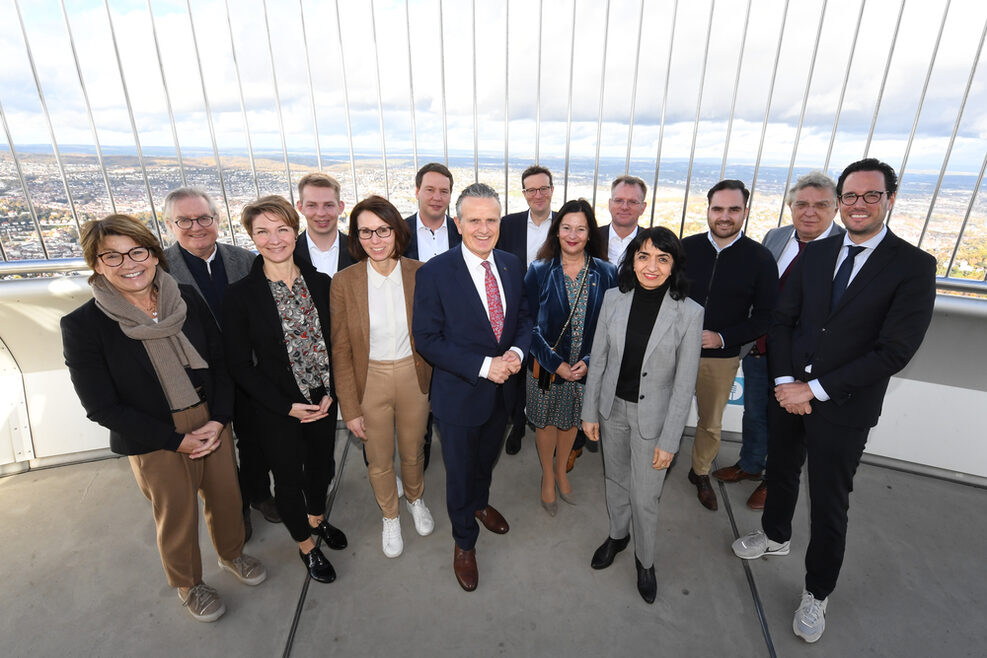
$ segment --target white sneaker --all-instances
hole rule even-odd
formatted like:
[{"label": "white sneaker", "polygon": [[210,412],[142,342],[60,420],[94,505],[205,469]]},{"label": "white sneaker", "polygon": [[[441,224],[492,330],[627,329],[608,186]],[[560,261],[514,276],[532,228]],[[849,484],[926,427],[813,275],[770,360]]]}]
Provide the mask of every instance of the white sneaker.
[{"label": "white sneaker", "polygon": [[397,490],[397,494],[399,498],[404,497],[405,494],[401,477],[395,473]]},{"label": "white sneaker", "polygon": [[825,629],[825,615],[828,599],[818,600],[810,593],[803,590],[800,607],[796,610],[793,621],[793,630],[796,636],[800,637],[808,643],[813,643],[819,640]]},{"label": "white sneaker", "polygon": [[780,543],[770,540],[761,529],[757,529],[734,541],[731,548],[737,557],[747,560],[752,560],[768,555],[777,555],[781,556],[790,554],[790,541]]},{"label": "white sneaker", "polygon": [[413,502],[406,502],[407,507],[413,518],[416,531],[421,536],[426,536],[432,533],[434,529],[434,521],[430,511],[424,503],[423,498],[420,498]]},{"label": "white sneaker", "polygon": [[401,533],[400,522],[399,516],[392,519],[385,518],[383,518],[382,543],[382,550],[386,557],[393,558],[400,556],[403,551],[403,541]]}]

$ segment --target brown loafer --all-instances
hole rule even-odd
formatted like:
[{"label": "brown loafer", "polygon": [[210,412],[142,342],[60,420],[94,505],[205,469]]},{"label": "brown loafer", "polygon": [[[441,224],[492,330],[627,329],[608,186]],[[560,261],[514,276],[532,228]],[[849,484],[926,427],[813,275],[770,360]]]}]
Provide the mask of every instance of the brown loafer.
[{"label": "brown loafer", "polygon": [[691,468],[688,474],[688,481],[696,486],[699,500],[704,507],[715,512],[718,508],[718,503],[708,475],[698,475]]},{"label": "brown loafer", "polygon": [[507,522],[501,514],[496,509],[488,505],[485,509],[475,511],[475,516],[488,530],[497,534],[506,534],[509,530],[509,526]]},{"label": "brown loafer", "polygon": [[711,475],[718,480],[727,483],[732,483],[747,480],[762,480],[762,475],[760,472],[756,473],[749,473],[744,471],[738,465],[734,465],[715,470]]},{"label": "brown loafer", "polygon": [[566,473],[571,472],[574,467],[575,461],[582,453],[582,448],[570,451],[566,466]]},{"label": "brown loafer", "polygon": [[463,589],[468,592],[474,591],[478,584],[478,571],[475,556],[475,549],[465,550],[456,545],[455,549],[453,566],[455,575],[458,582]]},{"label": "brown loafer", "polygon": [[747,502],[748,507],[755,510],[764,510],[767,491],[767,483],[762,481],[750,496]]}]

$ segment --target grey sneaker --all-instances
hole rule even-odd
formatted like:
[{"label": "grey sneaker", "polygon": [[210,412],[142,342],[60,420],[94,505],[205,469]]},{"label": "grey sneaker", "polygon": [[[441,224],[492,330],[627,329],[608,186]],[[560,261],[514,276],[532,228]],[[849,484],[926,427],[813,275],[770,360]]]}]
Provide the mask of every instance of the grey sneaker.
[{"label": "grey sneaker", "polygon": [[737,557],[747,560],[752,560],[768,555],[777,555],[781,556],[790,554],[790,540],[783,543],[775,542],[769,539],[762,530],[758,529],[751,532],[733,542],[732,549]]},{"label": "grey sneaker", "polygon": [[231,561],[227,561],[221,558],[218,561],[221,568],[231,573],[241,582],[247,585],[254,586],[258,585],[266,579],[267,575],[266,567],[257,559],[246,554],[242,554]]},{"label": "grey sneaker", "polygon": [[225,613],[226,609],[217,591],[201,582],[189,589],[187,596],[183,598],[180,588],[177,593],[191,616],[201,622],[212,622],[218,619]]},{"label": "grey sneaker", "polygon": [[828,599],[818,600],[810,593],[804,590],[799,607],[795,612],[793,623],[793,630],[796,636],[800,637],[808,643],[813,643],[819,640],[825,629],[825,615]]}]

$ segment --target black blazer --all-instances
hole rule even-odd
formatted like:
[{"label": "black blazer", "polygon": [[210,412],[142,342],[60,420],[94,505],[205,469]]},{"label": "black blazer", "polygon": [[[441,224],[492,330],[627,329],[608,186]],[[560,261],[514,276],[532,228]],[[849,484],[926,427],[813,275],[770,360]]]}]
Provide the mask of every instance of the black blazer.
[{"label": "black blazer", "polygon": [[[354,262],[348,248],[348,237],[341,232],[337,231],[337,238],[339,245],[337,272],[353,264]],[[311,266],[312,262],[308,247],[306,231],[302,231],[297,237],[294,252],[294,259],[296,264],[304,262]]]},{"label": "black blazer", "polygon": [[[107,317],[91,300],[60,319],[64,357],[72,382],[89,419],[110,430],[110,447],[113,452],[123,455],[143,454],[162,449],[176,450],[184,437],[175,430],[169,404],[145,349],[140,341],[126,337],[117,322]],[[178,284],[187,308],[186,318],[182,331],[210,367],[196,372],[195,378],[202,386],[212,419],[225,425],[230,421],[233,405],[233,385],[226,368],[220,334],[208,305],[193,286]]]},{"label": "black blazer", "polygon": [[[835,424],[863,428],[876,426],[890,377],[907,364],[919,347],[931,321],[935,297],[936,258],[888,232],[850,284],[836,308],[830,313],[832,285],[837,258],[843,243],[843,236],[834,236],[807,244],[792,270],[775,311],[769,334],[769,364],[772,377],[791,376],[804,382],[816,377],[830,398],[827,402],[812,401],[813,412]],[[812,374],[804,372],[810,363]]]},{"label": "black blazer", "polygon": [[[277,416],[288,416],[293,403],[307,403],[294,378],[285,345],[283,329],[274,298],[263,270],[263,256],[257,256],[247,276],[229,286],[224,297],[223,312],[224,339],[229,370],[236,384],[246,391],[258,406]],[[330,277],[317,271],[310,263],[296,260],[316,307],[326,346],[331,356],[329,303]],[[335,398],[332,385],[328,393]]]},{"label": "black blazer", "polygon": [[[607,225],[599,226],[598,229],[601,241],[602,260],[609,261],[609,249],[608,249],[610,234],[610,226],[608,223]],[[635,235],[641,231],[642,227],[638,226],[635,232]]]},{"label": "black blazer", "polygon": [[[417,226],[417,213],[405,218],[409,227],[410,233],[410,239],[407,247],[402,255],[419,261]],[[447,215],[446,219],[449,247],[450,251],[461,243],[461,237],[458,228],[452,218]]]}]

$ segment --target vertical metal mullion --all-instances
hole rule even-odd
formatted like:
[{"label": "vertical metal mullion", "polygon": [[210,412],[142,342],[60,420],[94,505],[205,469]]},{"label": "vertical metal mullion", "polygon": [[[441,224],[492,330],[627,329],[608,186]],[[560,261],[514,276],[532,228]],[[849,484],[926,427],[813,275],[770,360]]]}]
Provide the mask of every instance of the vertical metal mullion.
[{"label": "vertical metal mullion", "polygon": [[595,162],[594,167],[593,186],[592,205],[595,209],[596,202],[599,171],[599,164],[601,145],[606,73],[609,17],[610,11],[610,0],[607,0],[605,12],[603,53],[601,67],[599,105],[597,129]]},{"label": "vertical metal mullion", "polygon": [[371,24],[372,38],[374,53],[376,76],[376,85],[380,134],[384,169],[385,197],[389,199],[390,187],[389,189],[388,167],[386,146],[384,124],[380,76],[380,65],[377,39],[375,5],[374,0],[371,0],[370,4],[371,16]]},{"label": "vertical metal mullion", "polygon": [[156,25],[152,7],[151,0],[146,0],[147,7],[151,23],[152,37],[158,62],[161,79],[171,131],[178,161],[182,186],[187,186],[188,183],[182,154],[171,100],[166,78],[156,29]]},{"label": "vertical metal mullion", "polygon": [[868,155],[875,129],[892,60],[894,54],[906,0],[902,0],[896,21],[891,43],[889,48],[884,70],[867,138],[863,155],[865,159]]},{"label": "vertical metal mullion", "polygon": [[405,0],[406,33],[407,37],[408,51],[409,84],[410,102],[411,123],[413,146],[413,158],[414,168],[417,173],[419,166],[417,143],[417,130],[415,110],[415,101],[413,77],[413,70],[411,40],[410,15],[409,0]]},{"label": "vertical metal mullion", "polygon": [[567,111],[566,134],[564,165],[564,179],[563,202],[568,201],[568,185],[570,158],[570,144],[572,120],[573,89],[574,77],[574,57],[576,28],[577,8],[578,0],[573,0],[573,9],[571,35],[570,58],[570,66]]},{"label": "vertical metal mullion", "polygon": [[746,39],[748,31],[752,0],[748,0],[745,17],[740,50],[736,71],[735,82],[732,97],[731,105],[724,144],[724,148],[719,177],[722,181],[725,175],[725,170],[728,158],[729,146],[732,133],[732,129],[735,113],[735,108],[739,89],[739,85],[742,69],[743,60],[746,48]]},{"label": "vertical metal mullion", "polygon": [[473,96],[473,128],[474,182],[478,182],[478,111],[477,70],[476,24],[476,0],[472,0],[472,18],[471,22],[472,26],[472,74]]},{"label": "vertical metal mullion", "polygon": [[[942,18],[923,86],[915,116],[909,137],[907,142],[904,156],[898,172],[899,190],[904,178],[907,163],[910,153],[911,148],[917,129],[923,107],[926,94],[937,57],[950,5],[952,0],[946,0]],[[884,225],[889,226],[893,211],[893,206],[889,211]]]},{"label": "vertical metal mullion", "polygon": [[449,163],[448,148],[448,129],[447,114],[446,93],[445,72],[443,10],[442,0],[439,0],[439,36],[440,58],[441,101],[442,111],[443,141],[444,163],[447,167]]},{"label": "vertical metal mullion", "polygon": [[33,56],[18,0],[14,0],[14,4],[25,45],[27,56],[51,140],[54,156],[59,169],[68,204],[77,228],[81,236],[81,226],[70,188],[51,118]]},{"label": "vertical metal mullion", "polygon": [[[310,61],[309,51],[307,43],[306,22],[304,16],[303,0],[299,0],[299,8],[302,30],[303,45],[305,60],[305,64],[312,107],[313,128],[317,153],[317,162],[319,171],[323,171],[323,165],[320,140],[318,126],[318,119]],[[409,52],[409,62],[410,60],[410,50]]]},{"label": "vertical metal mullion", "polygon": [[965,107],[974,79],[987,34],[987,23],[985,23],[973,62],[954,125],[936,184],[932,196],[927,214],[916,246],[921,247],[929,225],[935,204],[944,179],[951,154],[960,126]]},{"label": "vertical metal mullion", "polygon": [[672,18],[670,22],[669,51],[666,67],[663,95],[661,109],[659,133],[656,157],[656,164],[652,192],[651,215],[650,213],[649,227],[653,227],[656,208],[656,202],[661,160],[668,96],[669,84],[674,46],[678,4],[678,0],[674,1]]},{"label": "vertical metal mullion", "polygon": [[839,97],[831,135],[824,162],[823,171],[828,174],[830,161],[836,138],[838,126],[841,116],[843,104],[851,70],[852,65],[865,7],[867,0],[861,0],[860,8],[851,47],[849,54],[844,77]]},{"label": "vertical metal mullion", "polygon": [[644,0],[641,0],[639,12],[637,43],[632,86],[630,111],[627,144],[627,149],[624,174],[628,174],[631,157],[637,90],[639,74],[640,56],[643,28]]},{"label": "vertical metal mullion", "polygon": [[542,65],[543,31],[543,0],[539,0],[538,22],[537,69],[536,96],[536,116],[535,139],[535,164],[540,164],[540,129],[541,107],[540,103],[541,91]]},{"label": "vertical metal mullion", "polygon": [[[748,209],[753,208],[753,202],[763,150],[773,97],[783,41],[788,15],[789,0],[785,0],[785,4],[776,52],[769,87],[768,95],[755,164],[750,190],[750,195],[748,201]],[[744,223],[744,229],[746,232],[750,217],[749,211]]]},{"label": "vertical metal mullion", "polygon": [[[235,76],[237,81],[241,113],[247,145],[248,153],[256,196],[260,197],[259,184],[250,130],[237,53],[228,0],[224,0],[229,35]],[[216,147],[215,138],[213,144],[216,156],[217,165],[219,169],[219,155]],[[203,90],[205,96],[205,86]]]},{"label": "vertical metal mullion", "polygon": [[509,70],[510,66],[509,49],[510,39],[509,24],[509,12],[510,0],[505,0],[505,66],[504,125],[504,174],[505,182],[504,205],[504,215],[509,213],[509,139]]},{"label": "vertical metal mullion", "polygon": [[116,206],[98,135],[93,113],[76,48],[64,0],[60,0],[63,17],[66,27],[70,46],[87,112],[88,119],[93,136],[98,162],[110,204],[112,213],[116,213]]},{"label": "vertical metal mullion", "polygon": [[820,41],[827,7],[828,0],[823,0],[817,30],[815,42],[810,62],[794,141],[792,153],[785,184],[782,195],[777,225],[780,227],[784,213],[786,192],[790,184],[797,155],[804,118]]},{"label": "vertical metal mullion", "polygon": [[163,243],[161,228],[158,219],[142,149],[138,130],[122,64],[118,43],[116,37],[115,29],[109,4],[109,0],[103,0],[110,30],[112,43],[116,57],[122,88],[135,143],[138,158],[155,228],[159,242]]},{"label": "vertical metal mullion", "polygon": [[359,201],[359,196],[356,172],[352,130],[348,94],[348,88],[345,64],[344,46],[342,38],[339,7],[339,0],[334,0],[336,19],[337,34],[340,53],[340,67],[342,74],[346,126],[347,132],[351,174],[353,180],[354,196],[355,201]]},{"label": "vertical metal mullion", "polygon": [[[232,213],[229,202],[220,155],[216,138],[215,131],[201,59],[191,6],[191,0],[186,0],[186,9],[188,14],[190,28],[200,81],[209,132],[219,180],[221,193],[227,215],[227,222],[232,240],[236,245],[236,235],[232,221]],[[253,169],[252,150],[250,150],[251,164]],[[227,19],[229,23],[229,13],[227,4]],[[230,25],[231,43],[232,45],[232,29]],[[254,169],[254,178],[256,186],[256,173]]]},{"label": "vertical metal mullion", "polygon": [[685,186],[685,195],[680,226],[679,237],[682,237],[684,230],[684,223],[688,206],[688,201],[691,183],[691,178],[694,162],[694,157],[699,125],[704,88],[705,75],[708,63],[709,49],[711,38],[713,18],[715,13],[715,0],[711,0],[707,31],[707,36],[704,51],[703,61],[700,74],[695,117],[690,152],[690,156]]},{"label": "vertical metal mullion", "polygon": [[271,68],[272,78],[272,82],[275,98],[281,142],[289,195],[289,199],[294,205],[293,186],[287,148],[285,130],[279,88],[277,81],[276,66],[273,50],[267,6],[267,0],[262,0],[263,13],[268,46]]},{"label": "vertical metal mullion", "polygon": [[[0,101],[0,122],[2,122],[5,134],[7,140],[18,177],[26,202],[28,206],[28,210],[34,224],[42,250],[42,254],[47,261],[50,258],[46,243],[44,239],[36,209],[32,200],[9,127],[3,107],[2,101]],[[6,262],[7,259],[5,251],[3,257]]]},{"label": "vertical metal mullion", "polygon": [[987,152],[985,155],[976,183],[973,189],[970,201],[956,241],[947,266],[945,272],[945,276],[949,277],[965,232],[966,227],[973,210],[987,167]]}]

